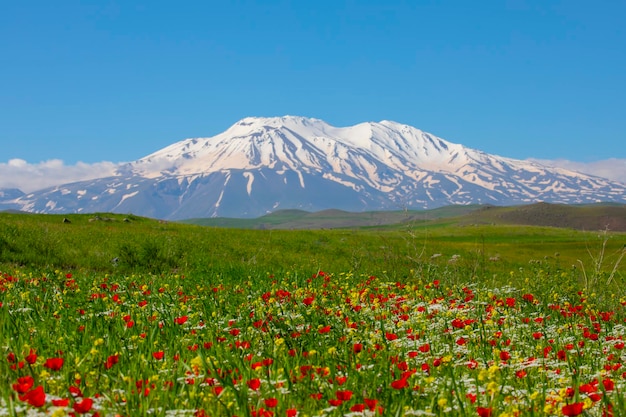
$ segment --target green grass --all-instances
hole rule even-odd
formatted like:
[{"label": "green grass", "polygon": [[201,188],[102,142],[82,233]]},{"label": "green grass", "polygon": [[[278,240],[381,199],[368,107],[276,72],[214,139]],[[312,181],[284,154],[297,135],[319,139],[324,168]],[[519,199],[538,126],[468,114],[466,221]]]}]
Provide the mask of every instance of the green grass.
[{"label": "green grass", "polygon": [[561,228],[461,222],[459,218],[445,217],[372,227],[325,230],[261,230],[208,227],[113,214],[49,215],[0,213],[0,416],[64,416],[71,412],[117,416],[286,416],[374,415],[413,416],[425,412],[430,416],[602,415],[626,413],[623,342],[626,299],[624,234],[583,231]]},{"label": "green grass", "polygon": [[[455,282],[455,275],[444,271],[414,274],[401,280],[347,273],[298,276],[291,274],[239,276],[209,273],[189,278],[176,274],[113,274],[52,272],[35,274],[20,270],[0,277],[0,416],[64,416],[73,410],[104,416],[291,416],[333,416],[366,409],[378,414],[409,417],[425,411],[429,416],[555,416],[566,415],[605,416],[609,410],[624,415],[623,335],[625,312],[620,303],[613,310],[599,309],[586,296],[559,286],[541,297],[530,284],[518,289],[495,281],[493,286]],[[527,271],[527,278],[556,279],[548,271]]]},{"label": "green grass", "polygon": [[[494,281],[494,276],[514,285],[525,279],[522,274],[510,272],[538,268],[567,276],[572,285],[583,279],[582,265],[588,276],[593,270],[598,280],[610,274],[614,266],[619,264],[614,274],[622,277],[626,264],[617,263],[624,249],[625,235],[618,233],[605,234],[558,228],[483,224],[461,225],[456,219],[444,218],[428,221],[417,221],[388,227],[323,230],[260,230],[207,227],[113,214],[49,215],[0,213],[0,264],[5,270],[17,266],[40,270],[93,271],[107,273],[181,273],[201,276],[207,273],[234,274],[240,276],[286,272],[307,275],[318,270],[345,271],[403,279],[419,271],[433,271],[454,274],[457,280]],[[601,251],[602,265],[596,265]],[[620,295],[624,290],[617,288]]]}]

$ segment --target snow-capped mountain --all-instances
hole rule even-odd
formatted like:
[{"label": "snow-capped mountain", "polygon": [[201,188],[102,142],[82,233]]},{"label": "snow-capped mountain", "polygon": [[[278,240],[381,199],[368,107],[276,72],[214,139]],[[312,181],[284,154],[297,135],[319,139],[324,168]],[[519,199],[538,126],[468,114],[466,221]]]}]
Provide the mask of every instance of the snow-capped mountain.
[{"label": "snow-capped mountain", "polygon": [[21,190],[14,188],[0,188],[0,211],[9,210],[18,210],[21,206],[15,202],[16,200],[25,195]]},{"label": "snow-capped mountain", "polygon": [[318,119],[288,116],[273,118],[245,118],[214,137],[183,140],[131,163],[120,166],[115,176],[52,187],[7,201],[0,198],[0,206],[9,204],[26,211],[54,213],[83,212],[121,212],[166,219],[221,216],[232,217],[255,217],[278,209],[295,208],[314,210],[334,208],[352,211],[412,208],[431,208],[452,204],[485,203],[507,205],[537,202],[584,203],[607,201],[626,203],[626,184],[575,172],[492,155],[449,142],[410,126],[390,121],[370,122],[342,128],[334,127]]},{"label": "snow-capped mountain", "polygon": [[24,195],[24,193],[20,190],[16,188],[0,188],[0,200],[9,200],[18,198]]}]

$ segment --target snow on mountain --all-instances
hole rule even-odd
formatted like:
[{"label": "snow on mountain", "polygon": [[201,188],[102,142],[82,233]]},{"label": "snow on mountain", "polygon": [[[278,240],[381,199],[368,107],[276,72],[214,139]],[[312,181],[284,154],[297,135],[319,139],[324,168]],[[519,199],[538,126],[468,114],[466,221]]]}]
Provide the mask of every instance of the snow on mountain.
[{"label": "snow on mountain", "polygon": [[14,188],[0,188],[0,200],[8,200],[18,198],[24,195],[24,194],[21,190]]},{"label": "snow on mountain", "polygon": [[0,188],[0,211],[9,210],[18,210],[21,206],[13,201],[25,195],[21,190],[14,188]]},{"label": "snow on mountain", "polygon": [[273,118],[245,118],[215,137],[186,139],[119,168],[115,176],[53,187],[13,199],[12,203],[23,210],[39,212],[83,212],[104,211],[121,212],[170,219],[214,216],[255,217],[277,209],[290,208],[317,210],[332,208],[355,211],[409,208],[430,208],[451,204],[489,203],[494,204],[521,204],[539,201],[566,203],[588,203],[602,201],[626,202],[626,185],[593,176],[492,155],[449,142],[410,126],[388,121],[363,123],[349,127],[334,127],[318,119],[286,116]]}]

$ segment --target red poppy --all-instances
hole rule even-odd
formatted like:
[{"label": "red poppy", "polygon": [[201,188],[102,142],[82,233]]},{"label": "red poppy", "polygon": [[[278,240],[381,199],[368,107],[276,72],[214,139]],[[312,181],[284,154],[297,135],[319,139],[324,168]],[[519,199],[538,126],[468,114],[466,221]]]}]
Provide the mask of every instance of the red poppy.
[{"label": "red poppy", "polygon": [[359,413],[364,411],[366,407],[365,404],[354,404],[350,409],[350,411],[355,412],[359,412]]},{"label": "red poppy", "polygon": [[296,417],[297,415],[297,410],[292,408],[293,409],[287,409],[286,412],[286,416],[289,417]]},{"label": "red poppy", "polygon": [[23,395],[18,397],[20,400],[26,402],[31,405],[35,407],[42,407],[45,403],[46,394],[45,393],[42,386],[37,386],[37,387],[29,391]]},{"label": "red poppy", "polygon": [[543,350],[543,354],[544,358],[547,358],[549,354],[552,350],[552,347],[550,346],[546,346]]},{"label": "red poppy", "polygon": [[268,399],[264,399],[265,406],[269,408],[273,408],[277,406],[278,404],[278,400],[275,398],[266,398]]},{"label": "red poppy", "polygon": [[614,390],[615,386],[614,383],[611,379],[607,378],[605,378],[602,382],[605,391],[610,391]]},{"label": "red poppy", "polygon": [[106,369],[110,369],[113,365],[117,364],[119,360],[119,355],[111,355],[113,356],[109,356],[106,361],[105,366]]},{"label": "red poppy", "polygon": [[152,355],[156,360],[160,360],[163,359],[164,355],[164,352],[162,351],[156,351],[158,352],[154,352]]},{"label": "red poppy", "polygon": [[35,351],[31,348],[29,353],[25,358],[26,362],[32,365],[33,364],[35,363],[37,359],[37,355]]},{"label": "red poppy", "polygon": [[484,407],[477,407],[477,412],[478,416],[483,417],[489,417],[491,416],[493,412],[492,408]]},{"label": "red poppy", "polygon": [[82,392],[79,388],[74,386],[70,386],[68,389],[70,393],[73,397],[81,397],[83,396]]},{"label": "red poppy", "polygon": [[250,389],[255,391],[258,390],[261,384],[261,383],[260,379],[256,378],[247,381],[247,384]]},{"label": "red poppy", "polygon": [[391,387],[395,389],[402,389],[404,388],[408,385],[406,379],[402,378],[401,379],[392,381],[391,383]]},{"label": "red poppy", "polygon": [[342,385],[347,381],[347,377],[345,376],[337,376],[335,379],[338,385]]},{"label": "red poppy", "polygon": [[53,399],[51,404],[57,407],[65,407],[69,405],[69,398],[65,398],[63,399]]},{"label": "red poppy", "polygon": [[80,414],[84,414],[90,411],[93,405],[93,400],[90,398],[84,398],[81,402],[76,402],[73,406],[74,411]]},{"label": "red poppy", "polygon": [[337,407],[341,405],[343,401],[339,399],[329,399],[328,401],[331,406],[333,406]]},{"label": "red poppy", "polygon": [[562,407],[562,412],[564,416],[577,416],[581,414],[582,414],[583,410],[584,403],[582,402],[576,402],[578,403],[574,403],[566,405]]},{"label": "red poppy", "polygon": [[393,333],[387,332],[386,331],[385,336],[388,341],[392,341],[398,339],[398,336],[395,334]]},{"label": "red poppy", "polygon": [[59,357],[54,357],[56,358],[48,358],[44,364],[44,367],[54,371],[60,370],[62,368],[64,361],[64,359]]},{"label": "red poppy", "polygon": [[371,412],[375,410],[378,403],[378,400],[376,399],[364,398],[364,402]]},{"label": "red poppy", "polygon": [[175,323],[179,325],[181,325],[185,323],[188,319],[188,316],[183,316],[175,318]]},{"label": "red poppy", "polygon": [[302,301],[304,305],[309,306],[313,303],[315,297],[313,296],[305,298]]},{"label": "red poppy", "polygon": [[30,376],[26,376],[18,378],[17,383],[13,384],[12,386],[13,390],[17,392],[19,394],[23,394],[27,392],[31,389],[34,384],[34,379]]},{"label": "red poppy", "polygon": [[602,394],[598,393],[593,393],[589,395],[589,397],[593,402],[597,402],[601,400],[602,398]]},{"label": "red poppy", "polygon": [[353,346],[353,351],[354,353],[358,353],[362,351],[363,349],[363,344],[359,343],[355,343]]},{"label": "red poppy", "polygon": [[591,384],[583,384],[579,386],[579,392],[589,394],[595,392],[597,390],[595,386]]},{"label": "red poppy", "polygon": [[337,399],[344,401],[346,401],[350,400],[353,394],[353,392],[348,390],[339,390],[335,392]]},{"label": "red poppy", "polygon": [[465,325],[464,321],[458,318],[455,318],[451,323],[454,328],[464,328],[465,326]]},{"label": "red poppy", "polygon": [[467,367],[470,369],[475,369],[479,366],[478,362],[474,359],[472,357],[467,363]]},{"label": "red poppy", "polygon": [[319,329],[318,332],[321,334],[329,333],[331,328],[330,324]]}]

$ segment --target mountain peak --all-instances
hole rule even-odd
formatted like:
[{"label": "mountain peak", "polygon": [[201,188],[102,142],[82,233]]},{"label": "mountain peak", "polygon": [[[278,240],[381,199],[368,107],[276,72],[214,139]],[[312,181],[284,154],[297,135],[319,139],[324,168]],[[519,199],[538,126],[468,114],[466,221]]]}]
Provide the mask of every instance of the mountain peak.
[{"label": "mountain peak", "polygon": [[285,128],[295,130],[297,131],[311,129],[323,129],[329,125],[322,120],[313,118],[285,115],[287,116],[275,117],[247,117],[240,120],[230,127],[225,133],[234,130],[239,131],[244,130],[250,130],[266,128]]},{"label": "mountain peak", "polygon": [[284,126],[293,124],[308,125],[319,123],[327,124],[325,122],[319,119],[300,116],[284,115],[286,116],[268,117],[246,117],[238,121],[235,125],[241,125],[246,126],[255,125]]},{"label": "mountain peak", "polygon": [[183,140],[145,157],[133,164],[135,171],[143,176],[154,177],[166,172],[170,175],[188,175],[235,169],[257,169],[264,166],[270,167],[285,166],[293,170],[315,171],[329,175],[343,172],[348,165],[355,163],[354,159],[358,154],[359,166],[349,169],[353,176],[354,171],[369,175],[366,171],[382,164],[391,166],[395,171],[407,168],[402,160],[423,161],[441,161],[450,159],[450,151],[455,145],[406,125],[390,121],[362,123],[347,127],[334,127],[319,119],[296,116],[276,117],[248,117],[240,120],[224,132],[209,138],[198,138]]}]

